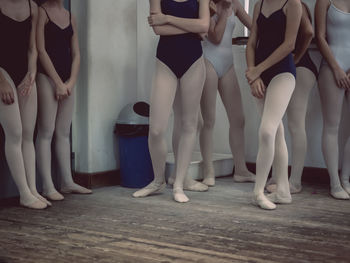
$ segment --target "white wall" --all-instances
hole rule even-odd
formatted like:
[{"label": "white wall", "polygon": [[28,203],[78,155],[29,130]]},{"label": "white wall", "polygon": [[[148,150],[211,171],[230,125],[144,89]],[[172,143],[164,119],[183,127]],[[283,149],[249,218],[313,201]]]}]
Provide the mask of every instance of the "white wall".
[{"label": "white wall", "polygon": [[81,72],[77,86],[76,112],[74,117],[73,148],[76,157],[75,166],[75,171],[90,173],[118,169],[118,162],[117,147],[114,132],[114,127],[119,111],[128,103],[136,99],[137,91],[137,43],[136,38],[137,4],[136,0],[74,0],[72,4],[72,11],[78,16],[80,44],[82,52]]}]

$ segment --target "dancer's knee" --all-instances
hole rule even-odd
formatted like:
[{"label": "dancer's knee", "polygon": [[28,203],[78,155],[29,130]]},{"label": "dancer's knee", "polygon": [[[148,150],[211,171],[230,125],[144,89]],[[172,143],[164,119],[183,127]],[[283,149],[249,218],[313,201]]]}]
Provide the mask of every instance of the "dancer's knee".
[{"label": "dancer's knee", "polygon": [[259,131],[259,142],[265,144],[273,144],[274,140],[275,140],[276,132],[276,128],[272,127],[268,125],[261,125]]}]

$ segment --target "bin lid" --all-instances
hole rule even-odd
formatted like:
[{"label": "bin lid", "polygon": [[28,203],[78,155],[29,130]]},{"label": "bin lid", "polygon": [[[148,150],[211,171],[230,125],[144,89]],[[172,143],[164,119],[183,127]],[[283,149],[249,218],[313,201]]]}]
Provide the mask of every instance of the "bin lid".
[{"label": "bin lid", "polygon": [[117,124],[144,125],[148,125],[149,123],[149,104],[141,101],[141,102],[132,103],[128,104],[123,108],[119,114],[117,121]]}]

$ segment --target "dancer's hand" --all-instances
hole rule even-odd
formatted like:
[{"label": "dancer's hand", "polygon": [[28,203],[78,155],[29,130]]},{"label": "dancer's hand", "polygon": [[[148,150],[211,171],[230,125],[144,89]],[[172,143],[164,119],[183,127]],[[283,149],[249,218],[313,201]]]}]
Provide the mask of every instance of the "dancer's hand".
[{"label": "dancer's hand", "polygon": [[348,89],[350,89],[350,80],[349,75],[346,74],[341,68],[337,68],[339,69],[333,70],[333,74],[337,85],[339,88]]},{"label": "dancer's hand", "polygon": [[11,86],[7,80],[4,80],[0,82],[0,95],[1,99],[5,104],[10,105],[14,103],[14,94],[13,90]]},{"label": "dancer's hand", "polygon": [[250,87],[251,87],[251,94],[255,97],[260,99],[264,98],[265,93],[266,89],[265,85],[260,77],[259,77],[252,83]]},{"label": "dancer's hand", "polygon": [[261,72],[258,66],[254,66],[254,67],[247,68],[246,73],[245,73],[248,83],[251,85],[254,81],[260,77],[261,73]]},{"label": "dancer's hand", "polygon": [[28,72],[22,81],[18,86],[19,91],[22,96],[26,96],[29,95],[34,85],[35,81],[35,73],[31,72]]},{"label": "dancer's hand", "polygon": [[216,4],[212,1],[210,1],[209,8],[212,14],[213,14],[217,13],[217,8]]},{"label": "dancer's hand", "polygon": [[167,16],[162,13],[155,13],[157,14],[152,14],[148,17],[148,21],[150,26],[159,26],[164,25],[168,23],[167,18]]},{"label": "dancer's hand", "polygon": [[56,86],[56,98],[57,100],[61,100],[65,99],[68,95],[68,89],[66,84],[65,83],[61,83],[57,85]]},{"label": "dancer's hand", "polygon": [[72,93],[74,86],[69,80],[65,83],[67,87],[67,93],[69,97]]},{"label": "dancer's hand", "polygon": [[206,33],[198,33],[199,38],[203,41],[208,37],[208,33],[204,32]]}]

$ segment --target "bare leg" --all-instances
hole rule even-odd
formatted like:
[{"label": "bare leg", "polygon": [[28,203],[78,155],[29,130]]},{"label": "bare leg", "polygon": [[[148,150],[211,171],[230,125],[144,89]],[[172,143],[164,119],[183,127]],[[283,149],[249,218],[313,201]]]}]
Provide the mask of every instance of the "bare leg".
[{"label": "bare leg", "polygon": [[48,201],[37,192],[36,183],[36,178],[35,155],[35,151],[33,139],[34,139],[34,131],[36,122],[37,112],[37,89],[35,84],[31,91],[29,95],[25,96],[20,94],[19,90],[17,90],[17,94],[20,113],[21,117],[22,127],[22,151],[27,181],[27,182],[32,194],[40,200],[50,206],[52,204]]},{"label": "bare leg", "polygon": [[55,188],[52,180],[51,169],[51,144],[53,135],[55,128],[55,123],[57,114],[58,104],[54,94],[55,88],[54,84],[51,79],[42,73],[37,73],[38,107],[38,132],[36,142],[36,154],[37,168],[43,183],[43,195],[49,199],[54,201],[63,200],[64,198]]},{"label": "bare leg", "polygon": [[167,146],[165,138],[165,133],[167,128],[170,115],[178,84],[178,80],[176,77],[165,64],[158,60],[156,62],[156,67],[151,94],[150,109],[149,147],[150,153],[152,161],[155,179],[150,184],[133,194],[134,197],[144,197],[161,190],[165,187],[165,179],[164,177],[167,153]]},{"label": "bare leg", "polygon": [[201,111],[203,118],[203,126],[200,132],[200,147],[203,160],[203,183],[209,186],[215,186],[215,174],[212,160],[213,148],[213,131],[215,122],[216,112],[216,104],[218,84],[218,78],[217,74],[212,65],[209,61],[205,59],[206,71],[206,78],[200,103],[201,107]]},{"label": "bare leg", "polygon": [[12,80],[5,70],[0,68],[1,72],[13,89],[15,100],[14,104],[8,105],[4,104],[0,99],[0,121],[5,133],[5,155],[12,176],[18,189],[20,196],[20,204],[26,207],[37,209],[41,209],[46,208],[47,205],[34,196],[28,186],[22,152],[22,126],[16,89]]},{"label": "bare leg", "polygon": [[[175,162],[176,164],[177,162],[177,149],[179,144],[179,140],[181,132],[182,127],[181,126],[181,118],[182,114],[181,107],[181,94],[180,96],[181,91],[179,88],[176,93],[176,94],[173,106],[174,112],[174,125],[172,137],[172,145],[174,154]],[[208,190],[208,186],[204,184],[199,182],[188,176],[186,176],[184,183],[184,190],[201,192],[206,191]],[[175,181],[176,168],[174,171],[168,179],[168,183],[169,185],[173,185]],[[197,132],[199,132],[201,128],[202,122],[200,114],[199,113],[198,119],[199,117]]]},{"label": "bare leg", "polygon": [[195,62],[180,80],[182,114],[181,119],[181,124],[182,128],[178,148],[178,153],[176,167],[176,177],[173,189],[175,202],[186,202],[189,200],[183,191],[183,186],[192,155],[196,137],[198,117],[200,106],[200,101],[204,84],[206,71],[203,57]]},{"label": "bare leg", "polygon": [[[342,168],[341,173],[341,182],[344,190],[349,194],[350,194],[350,185],[349,181],[350,173],[350,137],[348,137],[345,147],[344,151]],[[346,97],[348,110],[350,110],[350,95],[348,90],[346,93]]]},{"label": "bare leg", "polygon": [[337,199],[349,199],[349,195],[342,187],[340,183],[338,171],[339,152],[338,141],[338,131],[341,118],[342,106],[344,98],[345,90],[337,87],[332,73],[328,65],[323,65],[320,71],[318,84],[320,93],[322,107],[323,121],[322,148],[325,161],[330,177],[331,195]]},{"label": "bare leg", "polygon": [[[265,101],[259,100],[260,108],[261,109],[264,104],[261,123],[259,131],[259,148],[257,158],[257,173],[254,191],[254,202],[262,208],[265,209],[275,209],[276,205],[267,199],[264,194],[264,189],[269,172],[274,158],[275,144],[277,130],[281,122],[295,87],[295,77],[289,73],[283,73],[278,75],[273,79],[271,81],[267,89],[265,96]],[[277,180],[281,183],[286,180],[281,180]],[[284,174],[276,176],[285,176]]]},{"label": "bare leg", "polygon": [[230,145],[234,160],[235,165],[235,169],[234,180],[237,182],[255,182],[255,175],[249,171],[246,165],[245,158],[245,147],[244,128],[245,122],[240,89],[234,67],[232,66],[230,70],[219,80],[219,92],[227,113],[228,119],[230,124],[229,135],[229,139]]},{"label": "bare leg", "polygon": [[307,140],[305,128],[305,121],[307,109],[309,95],[316,82],[316,78],[314,74],[308,69],[303,67],[298,67],[297,70],[296,87],[291,99],[291,100],[287,109],[288,123],[288,127],[291,135],[292,143],[292,164],[291,175],[289,180],[291,193],[297,193],[302,190],[301,181],[302,174],[306,155],[307,147]]}]

